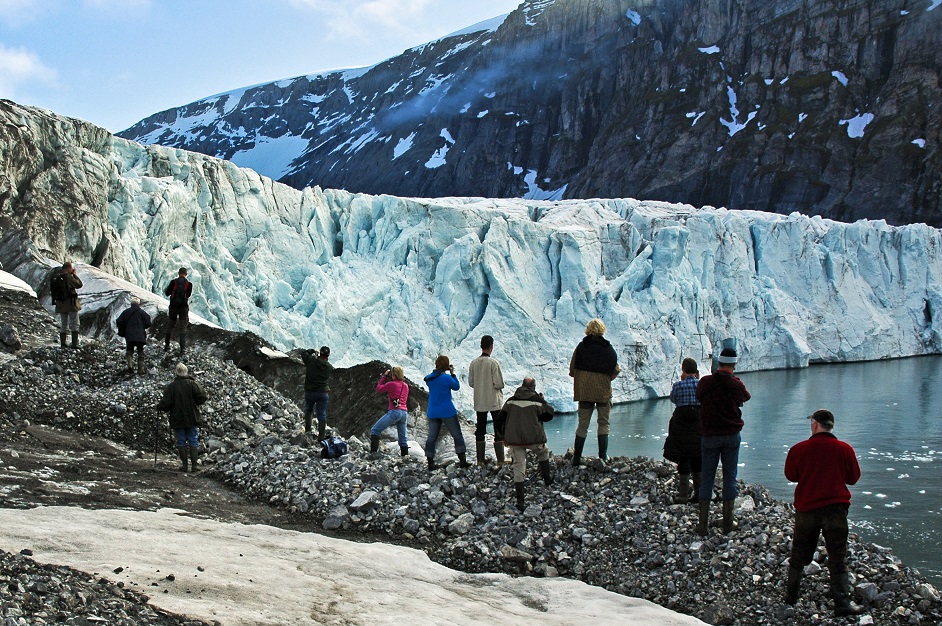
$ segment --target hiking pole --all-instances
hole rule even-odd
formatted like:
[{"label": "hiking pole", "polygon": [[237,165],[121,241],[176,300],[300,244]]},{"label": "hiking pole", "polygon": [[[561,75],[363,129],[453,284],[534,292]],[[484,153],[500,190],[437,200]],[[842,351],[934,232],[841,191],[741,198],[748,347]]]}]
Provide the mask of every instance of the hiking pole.
[{"label": "hiking pole", "polygon": [[158,446],[158,426],[156,414],[153,419],[154,426],[155,440],[155,446],[154,465],[155,471],[157,468]]}]

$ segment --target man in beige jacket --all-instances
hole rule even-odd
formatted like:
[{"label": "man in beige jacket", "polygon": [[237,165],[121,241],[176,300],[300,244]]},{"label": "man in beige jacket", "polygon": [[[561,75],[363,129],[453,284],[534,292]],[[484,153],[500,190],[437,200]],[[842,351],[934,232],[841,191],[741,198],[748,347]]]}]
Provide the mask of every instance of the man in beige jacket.
[{"label": "man in beige jacket", "polygon": [[477,460],[478,465],[485,463],[487,421],[488,413],[491,414],[494,424],[494,449],[498,463],[504,463],[503,427],[498,418],[498,414],[503,406],[502,390],[504,386],[501,367],[498,361],[491,356],[494,344],[493,336],[484,335],[480,342],[482,354],[471,362],[469,368],[468,383],[473,389],[473,401],[477,419],[475,433]]}]

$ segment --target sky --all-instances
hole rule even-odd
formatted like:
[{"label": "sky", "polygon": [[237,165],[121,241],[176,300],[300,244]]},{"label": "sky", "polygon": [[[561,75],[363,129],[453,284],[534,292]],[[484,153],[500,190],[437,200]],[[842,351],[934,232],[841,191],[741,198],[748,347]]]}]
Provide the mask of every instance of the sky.
[{"label": "sky", "polygon": [[372,65],[407,49],[515,9],[523,0],[267,0],[259,3],[246,0],[0,0],[0,98],[49,109],[59,114],[81,118],[117,132],[154,113],[232,89],[325,70]]}]

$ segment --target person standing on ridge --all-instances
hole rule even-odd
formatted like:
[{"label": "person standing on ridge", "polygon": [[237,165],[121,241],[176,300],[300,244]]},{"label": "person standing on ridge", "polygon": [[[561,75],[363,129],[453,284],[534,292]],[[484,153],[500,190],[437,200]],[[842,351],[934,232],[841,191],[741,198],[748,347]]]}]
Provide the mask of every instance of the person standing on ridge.
[{"label": "person standing on ridge", "polygon": [[570,362],[569,376],[573,378],[573,399],[578,402],[578,424],[576,432],[572,462],[573,467],[579,466],[593,410],[597,409],[598,417],[598,436],[599,458],[603,461],[607,460],[607,451],[610,428],[609,416],[612,404],[612,382],[621,371],[614,348],[603,336],[606,330],[605,324],[599,319],[592,319],[585,328],[585,337],[575,349]]},{"label": "person standing on ridge", "polygon": [[60,327],[59,331],[60,347],[66,348],[67,332],[71,331],[71,348],[78,349],[79,319],[79,312],[81,308],[81,303],[77,295],[77,289],[83,287],[83,282],[78,276],[71,262],[66,261],[58,270],[53,272],[50,282],[50,292],[56,311],[60,316]]},{"label": "person standing on ridge", "polygon": [[553,478],[550,469],[550,452],[546,446],[547,439],[543,424],[553,418],[554,410],[536,390],[535,380],[531,377],[527,377],[500,411],[505,430],[505,441],[510,447],[513,460],[513,475],[517,509],[521,511],[525,509],[524,483],[526,471],[526,454],[528,449],[536,452],[540,473],[546,485],[552,484]]},{"label": "person standing on ridge", "polygon": [[428,375],[424,379],[429,391],[427,411],[428,425],[428,436],[425,446],[425,451],[429,470],[435,469],[435,459],[437,440],[443,424],[452,436],[455,444],[455,450],[459,460],[459,467],[468,467],[466,456],[466,446],[458,417],[458,412],[452,400],[452,391],[458,391],[461,385],[454,373],[454,366],[450,364],[449,358],[443,354],[436,358],[434,371]]},{"label": "person standing on ridge", "polygon": [[198,428],[200,421],[198,406],[207,402],[207,396],[201,385],[189,375],[187,366],[179,362],[174,369],[175,379],[165,387],[162,398],[157,405],[158,410],[170,412],[169,420],[171,428],[175,431],[178,454],[182,464],[180,469],[184,472],[188,471],[187,464],[188,459],[191,465],[189,472],[196,472],[198,453]]},{"label": "person standing on ridge", "polygon": [[[678,470],[678,495],[673,498],[674,504],[682,504],[697,501],[701,480],[701,466],[700,403],[697,399],[696,394],[699,378],[697,362],[690,357],[683,359],[681,379],[673,384],[669,399],[676,407],[669,422],[668,435],[665,441],[663,454],[665,458],[676,463]],[[689,492],[691,475],[693,479],[693,493]]]},{"label": "person standing on ridge", "polygon": [[473,402],[476,415],[476,426],[475,435],[477,464],[484,464],[486,460],[486,437],[488,413],[492,416],[494,427],[494,445],[495,455],[498,463],[504,463],[504,450],[503,427],[498,418],[503,402],[502,390],[504,385],[500,363],[491,356],[494,344],[493,336],[484,335],[480,342],[482,353],[469,364],[468,385],[474,389]]},{"label": "person standing on ridge", "polygon": [[164,291],[165,296],[169,297],[169,304],[168,311],[169,321],[165,338],[164,352],[168,352],[170,348],[171,335],[179,320],[180,329],[179,336],[180,356],[184,354],[186,346],[186,333],[188,325],[188,316],[189,310],[188,301],[192,294],[192,283],[187,280],[188,270],[182,267],[178,271],[178,277],[170,282]]},{"label": "person standing on ridge", "polygon": [[373,426],[370,431],[370,454],[377,453],[379,448],[379,438],[383,431],[391,426],[396,425],[401,457],[409,456],[409,450],[407,436],[407,404],[409,392],[409,386],[404,381],[404,372],[402,367],[396,366],[387,371],[382,375],[376,388],[376,392],[388,394],[388,411]]},{"label": "person standing on ridge", "polygon": [[142,376],[145,372],[144,349],[147,342],[147,335],[146,330],[151,324],[151,319],[149,314],[140,307],[141,300],[133,296],[130,300],[130,307],[122,312],[116,321],[119,336],[124,336],[126,343],[126,360],[129,374],[134,374],[133,355],[136,348],[137,354],[137,373]]},{"label": "person standing on ridge", "polygon": [[805,566],[810,564],[817,548],[819,535],[823,534],[828,557],[827,562],[835,616],[859,615],[863,609],[851,602],[846,561],[848,533],[847,515],[852,495],[846,486],[856,484],[861,473],[854,449],[833,435],[834,417],[829,410],[819,409],[807,418],[811,421],[811,437],[793,446],[787,454],[784,471],[787,480],[797,483],[794,495],[795,517],[794,534],[787,579],[785,602],[791,605],[797,602],[801,577]]},{"label": "person standing on ridge", "polygon": [[722,460],[723,480],[722,498],[723,502],[723,533],[728,534],[737,526],[733,516],[733,509],[737,492],[737,468],[741,438],[740,432],[744,424],[741,407],[751,396],[742,381],[733,374],[738,358],[736,349],[724,348],[718,358],[719,366],[716,373],[701,378],[697,386],[696,397],[700,402],[702,474],[699,495],[699,520],[695,531],[703,537],[708,533],[709,510],[718,463]]},{"label": "person standing on ridge", "polygon": [[304,411],[305,427],[305,433],[310,435],[312,427],[312,418],[316,411],[318,426],[318,441],[324,440],[326,435],[327,410],[329,401],[329,381],[334,369],[333,365],[329,363],[330,350],[329,346],[323,346],[318,350],[306,350],[301,352],[301,357],[306,367],[305,380],[305,407]]}]

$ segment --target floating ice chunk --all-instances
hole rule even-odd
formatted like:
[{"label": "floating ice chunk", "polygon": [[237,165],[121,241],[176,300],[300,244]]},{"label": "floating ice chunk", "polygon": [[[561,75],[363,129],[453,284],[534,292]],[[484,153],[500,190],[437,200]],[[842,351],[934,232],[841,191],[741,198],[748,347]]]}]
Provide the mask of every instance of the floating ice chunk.
[{"label": "floating ice chunk", "polygon": [[871,113],[865,113],[852,118],[839,121],[839,125],[848,125],[847,131],[849,138],[859,138],[863,137],[866,126],[874,119],[874,115]]},{"label": "floating ice chunk", "polygon": [[887,508],[896,508],[900,506],[902,502],[895,501],[894,502],[886,503],[883,505]]},{"label": "floating ice chunk", "polygon": [[831,74],[834,78],[840,82],[842,86],[846,87],[848,84],[848,80],[846,76],[842,72],[838,71],[832,71]]},{"label": "floating ice chunk", "polygon": [[901,474],[897,477],[900,479],[908,478],[911,476],[907,473],[903,473],[905,474]]},{"label": "floating ice chunk", "polygon": [[878,493],[874,495],[876,496],[875,497],[882,499],[884,499],[888,497],[886,494]]}]

